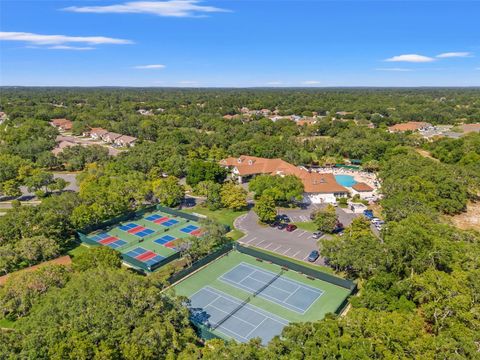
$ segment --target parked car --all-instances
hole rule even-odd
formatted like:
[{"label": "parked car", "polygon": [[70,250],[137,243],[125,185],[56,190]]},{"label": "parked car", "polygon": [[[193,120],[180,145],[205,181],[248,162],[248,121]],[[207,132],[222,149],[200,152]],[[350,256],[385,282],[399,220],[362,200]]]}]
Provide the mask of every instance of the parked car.
[{"label": "parked car", "polygon": [[297,229],[297,226],[293,224],[289,224],[286,226],[286,230],[289,232],[291,232]]},{"label": "parked car", "polygon": [[272,227],[276,227],[280,224],[279,223],[278,221],[274,221],[268,224],[270,225],[268,226]]},{"label": "parked car", "polygon": [[288,227],[288,225],[284,223],[281,223],[277,225],[277,229],[282,230],[283,230]]},{"label": "parked car", "polygon": [[283,214],[279,214],[278,216],[277,214],[277,219],[281,222],[289,223],[291,221],[289,217],[287,216],[289,215]]},{"label": "parked car", "polygon": [[315,262],[319,257],[319,252],[316,250],[312,250],[307,259],[310,262]]},{"label": "parked car", "polygon": [[314,239],[318,239],[324,235],[324,233],[320,231],[316,231],[318,232],[314,232],[312,236]]},{"label": "parked car", "polygon": [[380,220],[381,222],[381,220],[375,217],[371,219],[371,223],[374,224],[378,223]]}]

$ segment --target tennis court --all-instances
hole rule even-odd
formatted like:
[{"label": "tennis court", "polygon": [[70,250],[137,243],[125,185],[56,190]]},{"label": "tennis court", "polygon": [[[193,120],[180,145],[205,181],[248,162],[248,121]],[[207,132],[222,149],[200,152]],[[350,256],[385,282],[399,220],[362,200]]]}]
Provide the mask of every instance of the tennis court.
[{"label": "tennis court", "polygon": [[[323,294],[323,291],[286,278],[274,273],[243,262],[234,268],[220,277],[220,280],[251,293],[254,294],[258,292],[258,296],[265,298],[292,310],[302,314],[306,312],[311,305]],[[268,285],[262,292],[260,290]]]},{"label": "tennis court", "polygon": [[[218,290],[207,286],[191,296],[190,310],[192,314],[192,318],[196,321],[230,336],[240,342],[248,342],[251,338],[260,337],[265,345],[288,324],[288,321],[280,317],[274,315],[255,306],[248,304],[243,305],[242,302]],[[240,308],[232,316],[228,316],[237,309]]]},{"label": "tennis court", "polygon": [[[197,221],[182,217],[182,213],[170,214],[160,210],[157,210],[132,218],[128,221],[118,223],[103,229],[87,234],[88,239],[100,245],[108,246],[119,251],[123,254],[129,256],[124,259],[128,263],[128,257],[141,261],[146,267],[149,270],[157,264],[178,252],[178,248],[177,243],[182,239],[192,236],[201,236],[201,228]],[[189,232],[184,230],[189,228]]]},{"label": "tennis court", "polygon": [[252,338],[259,337],[264,345],[275,336],[280,335],[284,327],[290,322],[303,322],[323,319],[326,314],[335,312],[350,294],[351,290],[317,278],[308,277],[303,274],[234,250],[210,263],[198,271],[174,285],[175,293],[189,298],[193,323],[202,324],[214,335],[226,339],[234,339],[241,342],[247,342]]}]

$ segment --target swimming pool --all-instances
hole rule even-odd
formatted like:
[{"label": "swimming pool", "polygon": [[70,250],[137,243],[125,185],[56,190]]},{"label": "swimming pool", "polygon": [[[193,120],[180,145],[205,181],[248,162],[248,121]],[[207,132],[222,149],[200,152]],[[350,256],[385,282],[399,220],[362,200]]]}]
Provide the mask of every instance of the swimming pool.
[{"label": "swimming pool", "polygon": [[357,181],[355,181],[354,177],[350,175],[335,175],[335,178],[338,183],[343,186],[347,187],[351,187],[357,183]]}]

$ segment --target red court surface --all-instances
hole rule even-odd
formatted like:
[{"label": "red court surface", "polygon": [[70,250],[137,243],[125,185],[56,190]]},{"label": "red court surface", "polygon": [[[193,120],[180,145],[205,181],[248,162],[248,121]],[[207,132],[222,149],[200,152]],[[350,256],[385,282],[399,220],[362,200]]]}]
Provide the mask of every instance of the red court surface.
[{"label": "red court surface", "polygon": [[156,256],[156,254],[150,251],[147,251],[147,252],[136,257],[136,259],[143,261],[146,261]]},{"label": "red court surface", "polygon": [[169,220],[169,218],[167,217],[164,217],[160,218],[156,220],[154,220],[154,223],[159,224],[160,224]]},{"label": "red court surface", "polygon": [[100,241],[99,242],[104,245],[105,245],[109,244],[118,240],[118,238],[111,236],[109,237],[104,239]]}]

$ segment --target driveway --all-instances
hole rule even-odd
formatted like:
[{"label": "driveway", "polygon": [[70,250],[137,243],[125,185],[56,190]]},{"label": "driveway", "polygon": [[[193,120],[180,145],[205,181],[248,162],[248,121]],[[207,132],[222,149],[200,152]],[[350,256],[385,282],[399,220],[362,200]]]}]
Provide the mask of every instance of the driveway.
[{"label": "driveway", "polygon": [[[292,222],[307,222],[311,221],[310,214],[314,211],[327,206],[325,205],[311,205],[305,209],[279,209],[278,212],[280,214],[284,214],[288,215]],[[337,206],[336,213],[338,218],[341,223],[346,227],[350,225],[354,218],[359,216],[359,214],[349,213],[338,207]]]}]

